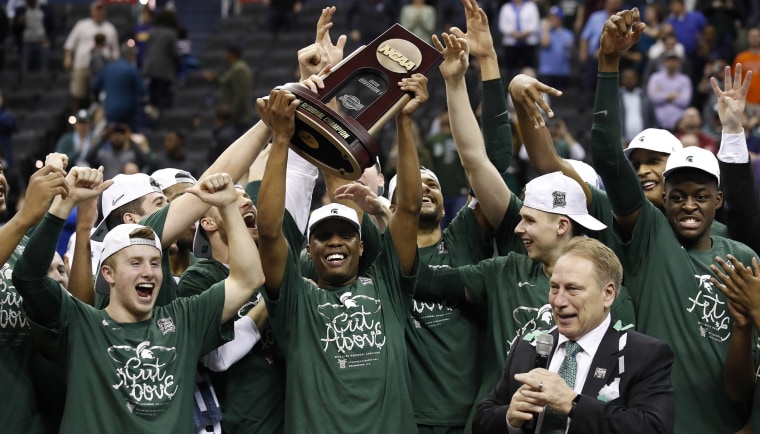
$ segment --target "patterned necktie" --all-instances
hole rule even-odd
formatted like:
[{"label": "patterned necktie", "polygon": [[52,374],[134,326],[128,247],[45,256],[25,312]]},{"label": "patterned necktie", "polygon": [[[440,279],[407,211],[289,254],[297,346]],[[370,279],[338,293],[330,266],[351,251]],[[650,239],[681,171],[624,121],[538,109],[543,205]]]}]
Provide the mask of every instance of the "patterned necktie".
[{"label": "patterned necktie", "polygon": [[[566,355],[559,369],[559,374],[570,388],[574,389],[577,370],[577,366],[576,355],[583,350],[578,343],[573,341],[567,341],[565,344]],[[565,433],[567,425],[567,415],[560,414],[547,407],[543,421],[541,434],[561,434]]]}]

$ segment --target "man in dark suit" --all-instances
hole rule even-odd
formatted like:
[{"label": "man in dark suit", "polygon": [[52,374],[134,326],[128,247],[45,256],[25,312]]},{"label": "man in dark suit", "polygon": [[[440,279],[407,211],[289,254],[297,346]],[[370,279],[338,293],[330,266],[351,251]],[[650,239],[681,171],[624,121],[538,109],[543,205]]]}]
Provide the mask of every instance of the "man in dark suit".
[{"label": "man in dark suit", "polygon": [[[536,332],[519,337],[511,347],[502,376],[495,388],[480,405],[474,420],[473,433],[669,433],[673,431],[674,417],[674,400],[671,382],[671,371],[674,355],[666,343],[633,331],[612,319],[609,312],[622,280],[622,266],[613,251],[595,239],[577,237],[565,247],[557,260],[552,273],[549,299],[557,326],[547,332],[554,338],[547,368],[536,368]],[[525,424],[538,416],[537,423]]]}]

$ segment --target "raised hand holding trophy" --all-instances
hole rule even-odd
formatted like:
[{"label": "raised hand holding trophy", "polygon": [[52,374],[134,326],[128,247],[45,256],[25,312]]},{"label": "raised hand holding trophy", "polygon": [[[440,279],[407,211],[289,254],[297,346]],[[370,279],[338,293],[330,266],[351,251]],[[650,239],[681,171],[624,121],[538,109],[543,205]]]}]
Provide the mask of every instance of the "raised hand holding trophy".
[{"label": "raised hand holding trophy", "polygon": [[[375,163],[380,148],[373,137],[412,97],[398,88],[397,83],[417,72],[427,76],[443,61],[439,52],[397,23],[366,46],[359,48],[338,64],[326,75],[321,77],[324,85],[315,92],[295,83],[286,84],[280,87],[289,90],[302,101],[296,112],[295,133],[291,141],[293,150],[328,173],[345,179],[356,180],[361,176],[364,169]],[[325,104],[333,98],[337,98],[340,114]]]}]

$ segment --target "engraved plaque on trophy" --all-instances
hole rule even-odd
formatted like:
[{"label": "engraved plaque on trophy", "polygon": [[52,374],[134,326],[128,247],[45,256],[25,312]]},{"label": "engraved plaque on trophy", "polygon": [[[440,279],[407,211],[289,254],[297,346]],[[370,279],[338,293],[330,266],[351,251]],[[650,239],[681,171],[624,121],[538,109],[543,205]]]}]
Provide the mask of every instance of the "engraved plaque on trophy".
[{"label": "engraved plaque on trophy", "polygon": [[[373,137],[411,98],[409,94],[400,90],[396,83],[416,73],[428,75],[442,62],[442,56],[436,50],[400,25],[396,24],[370,43],[356,50],[337,65],[323,79],[325,87],[316,93],[293,82],[279,87],[293,92],[302,102],[296,112],[296,128],[291,144],[296,152],[325,171],[345,179],[356,180],[361,176],[364,169],[374,164],[379,151],[379,146]],[[325,104],[333,98],[337,99],[338,113]]]}]

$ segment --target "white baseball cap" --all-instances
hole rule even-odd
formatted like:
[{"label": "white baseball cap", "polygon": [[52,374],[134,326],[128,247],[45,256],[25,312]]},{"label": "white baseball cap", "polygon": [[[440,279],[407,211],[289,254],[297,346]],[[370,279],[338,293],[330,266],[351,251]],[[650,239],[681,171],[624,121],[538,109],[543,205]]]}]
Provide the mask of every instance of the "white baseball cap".
[{"label": "white baseball cap", "polygon": [[573,168],[578,174],[584,182],[598,189],[600,188],[600,180],[598,175],[594,168],[590,165],[582,161],[573,159],[564,159],[573,166]]},{"label": "white baseball cap", "polygon": [[331,203],[314,210],[310,215],[307,233],[307,239],[309,239],[312,228],[321,222],[328,219],[341,219],[350,222],[355,227],[361,238],[361,229],[357,213],[353,208],[337,203]]},{"label": "white baseball cap", "polygon": [[156,192],[163,194],[162,190],[158,182],[154,179],[146,174],[139,173],[127,175],[122,174],[116,175],[113,179],[114,183],[101,194],[101,203],[103,214],[103,219],[91,236],[91,239],[95,241],[102,241],[108,232],[106,220],[112,211],[117,208],[151,193]]},{"label": "white baseball cap", "polygon": [[188,183],[194,186],[198,181],[188,172],[183,170],[172,168],[167,168],[154,171],[151,175],[152,178],[156,180],[163,191],[179,183]]},{"label": "white baseball cap", "polygon": [[152,240],[141,238],[131,238],[130,234],[139,229],[147,227],[142,225],[132,224],[121,224],[107,233],[104,239],[100,256],[95,284],[96,291],[101,294],[106,295],[110,293],[110,287],[102,276],[101,271],[103,263],[111,256],[123,249],[135,245],[146,245],[154,247],[158,250],[161,255],[162,249],[160,240],[156,233],[151,229],[153,236]]},{"label": "white baseball cap", "polygon": [[703,148],[693,146],[684,148],[675,152],[669,156],[663,176],[666,178],[676,170],[684,168],[691,168],[700,170],[714,177],[720,186],[720,171],[718,161],[713,153]]},{"label": "white baseball cap", "polygon": [[629,146],[623,151],[628,158],[635,149],[645,149],[662,153],[670,154],[683,148],[682,142],[667,130],[654,128],[648,128],[636,135],[631,141]]},{"label": "white baseball cap", "polygon": [[553,214],[567,215],[571,220],[590,230],[597,231],[607,228],[607,226],[589,214],[586,205],[586,197],[581,186],[576,181],[560,172],[554,172],[533,179],[525,186],[525,198],[522,205]]},{"label": "white baseball cap", "polygon": [[[394,175],[389,183],[388,196],[389,201],[392,201],[394,192],[396,188],[397,182],[397,175]],[[421,174],[425,174],[429,176],[434,179],[440,184],[439,180],[435,173],[431,170],[424,167],[425,166],[420,166],[420,170]]]}]

